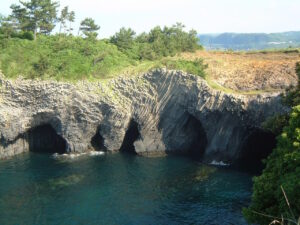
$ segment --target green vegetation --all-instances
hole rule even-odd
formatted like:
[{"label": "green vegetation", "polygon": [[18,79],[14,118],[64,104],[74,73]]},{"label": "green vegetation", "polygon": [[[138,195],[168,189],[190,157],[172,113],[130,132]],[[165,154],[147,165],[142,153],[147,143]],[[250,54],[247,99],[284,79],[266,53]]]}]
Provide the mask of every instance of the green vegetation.
[{"label": "green vegetation", "polygon": [[[155,67],[163,66],[172,69],[177,69],[184,70],[192,74],[204,76],[204,67],[201,60],[193,61],[179,60],[175,62],[175,60],[163,60],[155,59],[151,60],[141,59],[137,59],[135,54],[139,54],[140,52],[133,53],[133,49],[120,50],[117,45],[104,40],[88,39],[84,39],[80,37],[56,35],[54,36],[40,36],[36,41],[26,40],[18,38],[0,39],[0,45],[1,49],[0,56],[0,67],[5,76],[12,78],[20,76],[32,79],[34,78],[64,80],[91,79],[107,78],[119,73],[121,73],[125,70],[133,72],[142,72]],[[144,68],[144,70],[139,69]]]},{"label": "green vegetation", "polygon": [[[298,82],[298,86],[294,89],[289,91],[287,95],[283,98],[286,105],[293,106],[292,112],[288,115],[276,116],[271,120],[266,122],[265,126],[275,133],[281,133],[277,139],[277,145],[269,157],[265,161],[266,167],[263,171],[262,175],[254,178],[254,183],[252,201],[249,208],[242,210],[247,220],[252,223],[265,224],[269,224],[276,219],[276,220],[281,221],[281,224],[294,224],[298,225],[300,221],[300,147],[300,86]],[[298,76],[300,77],[300,66],[298,63],[296,67]]]},{"label": "green vegetation", "polygon": [[203,63],[203,60],[201,59],[197,59],[193,61],[187,60],[183,60],[179,59],[177,60],[167,59],[163,59],[165,60],[161,60],[157,67],[164,67],[171,70],[181,70],[191,74],[197,75],[203,78],[205,78],[205,70],[207,67],[207,65]]},{"label": "green vegetation", "polygon": [[[59,18],[57,18],[59,23],[60,21],[59,33],[63,32],[61,31],[68,32],[70,35],[72,31],[73,31],[72,24],[74,22],[75,18],[75,13],[74,11],[70,11],[69,13],[69,9],[68,6],[66,6],[62,9],[61,14]],[[67,22],[69,22],[69,26],[68,27]]]},{"label": "green vegetation", "polygon": [[[201,48],[196,31],[192,30],[188,32],[184,31],[184,25],[178,23],[170,27],[155,27],[147,33],[137,34],[130,28],[123,28],[109,39],[97,39],[100,26],[91,18],[86,18],[81,22],[77,37],[73,35],[72,23],[75,19],[75,11],[70,11],[67,6],[62,9],[59,18],[57,15],[58,3],[50,0],[31,0],[27,2],[20,1],[20,5],[11,5],[12,13],[7,17],[0,16],[0,68],[6,77],[13,78],[20,76],[29,79],[37,78],[74,81],[82,79],[92,80],[109,78],[120,73],[129,75],[144,72],[150,69],[164,67],[168,69],[181,70],[205,78],[205,70],[207,66],[202,59],[190,60],[176,59],[175,55],[185,52],[193,52]],[[279,135],[277,147],[265,162],[266,167],[262,175],[254,179],[254,188],[252,202],[248,209],[244,209],[244,214],[249,222],[267,224],[276,218],[289,218],[296,220],[300,213],[300,94],[300,83],[297,88],[289,90],[284,98],[284,103],[293,108],[292,114],[279,115],[264,123],[265,128]],[[218,86],[208,78],[208,83],[219,89],[230,92],[231,90]],[[287,206],[285,197],[282,193],[281,186],[285,191],[286,195],[290,201],[290,206]],[[59,24],[59,34],[51,34],[57,23]],[[296,65],[297,72],[300,79],[300,64]],[[286,53],[299,52],[298,50],[287,50]]]},{"label": "green vegetation", "polygon": [[12,13],[9,19],[11,25],[13,29],[17,30],[19,29],[23,31],[30,31],[34,33],[34,38],[35,40],[38,32],[44,34],[50,34],[52,30],[53,30],[55,26],[55,22],[57,15],[58,2],[54,2],[50,0],[32,0],[28,2],[20,1],[21,6],[15,4],[11,5]]},{"label": "green vegetation", "polygon": [[131,29],[121,28],[112,38],[111,36],[110,42],[118,46],[119,50],[123,52],[130,57],[139,60],[154,60],[169,56],[174,56],[178,53],[187,51],[192,52],[202,47],[197,44],[198,40],[196,31],[192,30],[188,32],[184,32],[184,24],[178,23],[170,27],[166,27],[162,28],[158,26],[154,28],[148,33],[143,33],[137,36],[135,32]]},{"label": "green vegetation", "polygon": [[181,23],[177,23],[171,27],[163,27],[165,28],[157,27],[153,28],[149,33],[143,33],[137,36],[135,32],[131,29],[122,28],[115,35],[111,37],[110,42],[118,46],[119,50],[126,54],[131,58],[138,60],[154,60],[169,56],[174,56],[178,53],[183,52],[192,52],[202,47],[198,45],[197,31],[192,30],[188,32],[183,31],[184,27]]},{"label": "green vegetation", "polygon": [[117,49],[115,45],[101,41],[87,41],[83,38],[70,36],[66,37],[56,36],[41,36],[35,41],[17,39],[5,39],[0,41],[1,46],[0,61],[1,69],[6,77],[14,78],[21,75],[25,78],[38,78],[47,79],[52,78],[58,80],[73,80],[95,78],[104,78],[128,66],[132,65],[136,62],[128,57]]},{"label": "green vegetation", "polygon": [[96,25],[94,20],[91,18],[87,18],[85,19],[80,23],[80,27],[79,30],[82,31],[83,34],[88,38],[96,38],[98,34],[97,32],[100,28],[100,26]]},{"label": "green vegetation", "polygon": [[[107,78],[119,73],[130,73],[143,72],[156,67],[163,66],[172,69],[179,69],[202,76],[204,76],[204,66],[201,60],[191,61],[180,60],[176,61],[164,58],[185,52],[192,52],[202,47],[198,45],[197,31],[192,30],[188,32],[184,31],[184,25],[178,23],[170,27],[155,27],[148,33],[137,34],[131,29],[123,28],[109,39],[97,40],[98,32],[100,28],[91,17],[81,21],[78,33],[83,36],[73,36],[72,24],[75,19],[75,12],[69,10],[68,6],[64,7],[58,16],[58,3],[50,0],[31,0],[11,5],[12,13],[7,17],[0,16],[0,68],[6,77],[13,78],[20,76],[31,79],[35,78],[63,80],[94,79],[100,79]],[[59,27],[59,34],[50,35],[57,23]]]},{"label": "green vegetation", "polygon": [[[269,224],[275,219],[279,219],[283,218],[288,225],[288,219],[292,219],[293,221],[297,221],[300,215],[300,134],[300,104],[299,106],[294,107],[290,117],[288,126],[284,128],[282,133],[278,138],[277,146],[270,156],[266,159],[266,167],[261,176],[254,178],[254,184],[252,202],[249,208],[244,210],[244,214],[250,223]],[[282,192],[281,187],[282,186],[286,193],[286,195],[289,200],[290,207],[287,205],[285,197]],[[257,213],[262,213],[271,217],[265,216]]]}]

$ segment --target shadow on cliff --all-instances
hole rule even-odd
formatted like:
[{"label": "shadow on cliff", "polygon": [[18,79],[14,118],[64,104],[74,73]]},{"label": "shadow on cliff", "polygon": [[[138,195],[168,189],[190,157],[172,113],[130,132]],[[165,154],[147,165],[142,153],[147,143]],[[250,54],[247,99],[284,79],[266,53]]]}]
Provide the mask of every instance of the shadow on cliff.
[{"label": "shadow on cliff", "polygon": [[167,147],[166,152],[168,154],[182,154],[190,156],[196,159],[201,159],[205,151],[208,142],[206,133],[200,121],[188,112],[184,112],[178,119],[177,121],[173,121],[174,125],[172,129],[168,132],[164,132],[164,126],[171,121],[160,121],[160,128],[162,131],[163,137],[163,141]]},{"label": "shadow on cliff", "polygon": [[66,140],[56,133],[55,129],[49,124],[43,124],[30,129],[30,130],[26,132],[25,136],[28,142],[29,147],[29,151],[33,152],[46,153],[60,153],[58,154],[66,153],[67,145],[67,144]]},{"label": "shadow on cliff", "polygon": [[241,144],[240,152],[239,156],[234,165],[234,167],[237,167],[255,172],[260,172],[264,168],[262,160],[268,157],[268,156],[276,146],[276,137],[273,133],[259,129],[255,129],[253,128],[248,130],[249,132],[247,136],[245,136]]},{"label": "shadow on cliff", "polygon": [[100,131],[100,125],[97,129],[96,134],[92,137],[91,142],[91,144],[94,150],[97,151],[105,151],[107,150],[104,144],[104,139],[101,134]]},{"label": "shadow on cliff", "polygon": [[126,132],[120,149],[120,152],[124,152],[132,154],[136,154],[135,148],[133,143],[141,137],[138,127],[138,123],[134,120],[132,118],[129,124],[128,128]]}]

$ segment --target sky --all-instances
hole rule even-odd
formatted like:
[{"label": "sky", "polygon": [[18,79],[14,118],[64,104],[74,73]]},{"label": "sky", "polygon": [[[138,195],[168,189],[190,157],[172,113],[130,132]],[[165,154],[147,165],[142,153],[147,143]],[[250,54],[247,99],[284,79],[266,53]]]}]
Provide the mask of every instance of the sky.
[{"label": "sky", "polygon": [[[100,27],[99,36],[101,38],[110,37],[122,27],[130,27],[138,33],[149,30],[155,26],[169,26],[177,22],[181,22],[186,25],[186,30],[194,29],[199,33],[221,33],[226,32],[253,33],[262,32],[269,33],[273,32],[294,31],[300,30],[300,0],[60,0],[60,7],[68,6],[71,10],[75,11],[76,19],[74,26],[76,34],[78,29],[80,21],[87,17],[93,18]],[[0,0],[0,14],[7,15],[10,13],[9,6],[14,3],[18,3],[18,0]]]}]

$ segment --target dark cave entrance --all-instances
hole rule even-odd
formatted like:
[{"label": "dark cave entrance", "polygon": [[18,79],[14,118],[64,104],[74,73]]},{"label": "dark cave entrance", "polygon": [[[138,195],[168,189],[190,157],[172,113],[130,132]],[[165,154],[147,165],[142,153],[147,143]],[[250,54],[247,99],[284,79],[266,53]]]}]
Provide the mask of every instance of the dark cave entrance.
[{"label": "dark cave entrance", "polygon": [[132,119],[130,122],[122,143],[120,150],[121,152],[125,152],[133,154],[136,154],[135,148],[133,143],[141,137],[138,127],[138,123],[136,122]]},{"label": "dark cave entrance", "polygon": [[100,132],[100,128],[98,128],[95,135],[93,136],[91,140],[91,144],[95,151],[106,151],[106,147],[104,145],[104,139],[101,135]]},{"label": "dark cave entrance", "polygon": [[46,153],[57,153],[61,154],[66,153],[67,145],[66,141],[60,136],[58,135],[51,125],[47,124],[43,125],[41,125],[33,128],[28,131],[26,135],[27,135],[27,138],[29,146],[29,151],[33,152]]},{"label": "dark cave entrance", "polygon": [[186,151],[192,156],[198,158],[202,157],[205,151],[205,149],[208,143],[206,133],[200,121],[190,114],[188,114],[188,117],[186,122],[182,129],[182,132],[187,136],[188,142],[186,146]]},{"label": "dark cave entrance", "polygon": [[251,131],[250,130],[249,134],[244,140],[242,144],[241,151],[238,161],[237,165],[242,168],[253,169],[251,170],[260,171],[263,169],[263,165],[262,160],[266,158],[272,151],[276,146],[276,137],[273,133],[260,129],[256,129]]}]

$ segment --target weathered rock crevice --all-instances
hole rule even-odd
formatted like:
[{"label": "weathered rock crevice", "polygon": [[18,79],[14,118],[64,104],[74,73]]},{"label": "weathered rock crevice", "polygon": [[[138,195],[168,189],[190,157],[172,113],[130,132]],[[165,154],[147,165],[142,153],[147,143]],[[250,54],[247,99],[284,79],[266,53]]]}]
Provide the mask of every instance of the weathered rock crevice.
[{"label": "weathered rock crevice", "polygon": [[92,149],[110,152],[120,151],[127,151],[142,155],[147,155],[177,153],[188,153],[197,155],[207,162],[215,160],[231,163],[244,157],[260,157],[259,152],[252,149],[260,149],[264,152],[269,150],[259,147],[262,143],[257,135],[253,138],[248,138],[248,142],[253,143],[254,147],[246,148],[252,144],[243,145],[252,130],[260,130],[262,121],[276,113],[283,113],[289,110],[281,104],[279,93],[265,93],[253,95],[228,94],[211,88],[202,78],[179,71],[156,70],[134,77],[120,77],[104,83],[98,82],[79,82],[75,84],[47,81],[8,80],[0,76],[1,85],[0,92],[0,158],[4,158],[34,149],[38,149],[47,145],[57,149],[61,152],[84,152]]}]

